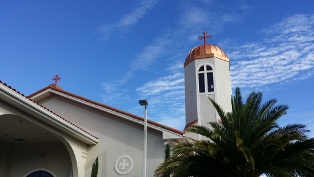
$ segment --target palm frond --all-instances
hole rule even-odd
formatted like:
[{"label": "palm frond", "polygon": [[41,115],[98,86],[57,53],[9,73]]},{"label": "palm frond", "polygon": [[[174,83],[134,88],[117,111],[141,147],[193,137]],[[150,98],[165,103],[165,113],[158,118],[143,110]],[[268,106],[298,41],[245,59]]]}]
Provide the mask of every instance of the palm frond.
[{"label": "palm frond", "polygon": [[174,177],[202,176],[239,177],[259,177],[262,173],[269,177],[286,176],[305,177],[314,176],[314,138],[308,138],[305,134],[309,131],[305,129],[305,125],[297,124],[292,124],[281,127],[277,124],[278,119],[287,113],[288,105],[276,105],[277,101],[275,98],[262,103],[262,93],[253,91],[243,103],[240,88],[235,88],[235,94],[231,100],[232,112],[224,112],[221,106],[211,99],[210,100],[212,104],[215,108],[222,121],[221,123],[213,122],[209,122],[208,126],[202,126],[196,125],[188,129],[188,132],[197,134],[202,136],[201,140],[195,140],[190,138],[186,138],[184,143],[177,144],[172,150],[172,156],[159,166],[155,172],[155,176],[171,175]]}]

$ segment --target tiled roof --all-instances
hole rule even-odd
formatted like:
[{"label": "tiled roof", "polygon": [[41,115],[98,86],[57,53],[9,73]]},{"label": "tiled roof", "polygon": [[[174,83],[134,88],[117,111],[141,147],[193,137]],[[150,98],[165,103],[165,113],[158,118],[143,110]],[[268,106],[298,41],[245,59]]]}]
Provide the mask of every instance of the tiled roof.
[{"label": "tiled roof", "polygon": [[[50,85],[28,96],[26,96],[30,99],[38,94],[39,94],[49,89],[51,89],[62,93],[79,99],[90,103],[104,108],[109,109],[116,112],[126,115],[144,122],[144,118],[115,108],[98,102],[94,101],[78,95],[72,93],[61,89],[60,87],[55,85],[56,84],[50,84]],[[159,123],[149,120],[147,120],[147,122],[153,125],[166,129],[171,131],[182,135],[183,133],[182,131],[175,129]]]},{"label": "tiled roof", "polygon": [[31,101],[42,108],[43,108],[56,116],[64,121],[68,122],[68,123],[84,132],[97,139],[98,139],[97,137],[88,132],[82,128],[74,124],[66,119],[55,113],[47,108],[40,104],[39,104],[28,97],[25,97],[24,94],[21,93],[15,89],[5,83],[0,80],[1,85],[2,84],[16,93],[27,99]]},{"label": "tiled roof", "polygon": [[192,126],[196,125],[198,123],[198,119],[196,119],[196,120],[191,122],[187,124],[186,125],[184,129],[184,132],[186,132],[188,128],[190,128]]}]

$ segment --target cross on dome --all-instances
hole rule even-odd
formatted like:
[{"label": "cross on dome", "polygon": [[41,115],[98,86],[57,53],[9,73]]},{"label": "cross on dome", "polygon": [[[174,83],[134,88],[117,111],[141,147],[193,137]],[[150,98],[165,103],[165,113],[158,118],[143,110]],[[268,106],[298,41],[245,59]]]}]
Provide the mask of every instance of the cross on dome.
[{"label": "cross on dome", "polygon": [[57,85],[58,81],[62,80],[60,79],[62,78],[57,75],[55,75],[52,80],[53,80],[55,81],[55,85]]},{"label": "cross on dome", "polygon": [[203,33],[203,36],[199,36],[198,38],[199,40],[204,39],[204,46],[206,44],[206,40],[207,38],[211,39],[212,37],[212,35],[211,34],[207,36],[206,37],[207,32],[205,30]]}]

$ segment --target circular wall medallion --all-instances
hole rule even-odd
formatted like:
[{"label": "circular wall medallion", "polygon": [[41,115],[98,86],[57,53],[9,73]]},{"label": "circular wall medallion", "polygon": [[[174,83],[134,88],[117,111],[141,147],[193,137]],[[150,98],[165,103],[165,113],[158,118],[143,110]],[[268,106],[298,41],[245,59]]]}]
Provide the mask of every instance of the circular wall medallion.
[{"label": "circular wall medallion", "polygon": [[133,160],[130,156],[126,155],[121,155],[123,156],[118,157],[116,161],[115,162],[115,170],[118,174],[123,175],[127,174],[128,173],[132,170],[133,166]]}]

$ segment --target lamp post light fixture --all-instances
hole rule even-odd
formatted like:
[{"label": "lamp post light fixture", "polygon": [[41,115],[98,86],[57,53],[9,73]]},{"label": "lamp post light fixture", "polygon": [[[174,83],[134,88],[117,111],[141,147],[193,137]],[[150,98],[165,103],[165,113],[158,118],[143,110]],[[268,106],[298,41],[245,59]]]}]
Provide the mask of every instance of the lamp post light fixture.
[{"label": "lamp post light fixture", "polygon": [[147,100],[139,100],[139,104],[142,106],[146,105],[145,106],[145,110],[146,108],[146,107],[148,104]]},{"label": "lamp post light fixture", "polygon": [[147,107],[148,103],[147,100],[139,100],[139,104],[142,106],[146,106],[144,108],[144,149],[143,164],[143,177],[146,177],[146,173],[147,157]]}]

